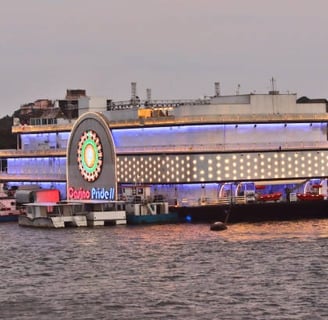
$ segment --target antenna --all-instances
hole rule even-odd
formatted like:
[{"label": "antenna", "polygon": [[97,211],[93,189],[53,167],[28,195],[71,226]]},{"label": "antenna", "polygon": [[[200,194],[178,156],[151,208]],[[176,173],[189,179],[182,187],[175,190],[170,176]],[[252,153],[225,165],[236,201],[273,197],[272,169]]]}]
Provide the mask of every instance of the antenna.
[{"label": "antenna", "polygon": [[238,83],[236,91],[236,95],[239,95],[241,85],[239,84]]},{"label": "antenna", "polygon": [[276,90],[276,81],[274,77],[273,76],[270,80],[271,84],[271,91],[270,89],[269,94],[274,95],[280,94],[278,93],[280,92]]},{"label": "antenna", "polygon": [[220,82],[216,82],[214,83],[215,89],[215,97],[216,97],[220,96],[221,92],[220,91]]},{"label": "antenna", "polygon": [[273,76],[271,79],[271,87],[273,88],[271,88],[274,93],[275,90],[275,84],[276,82]]}]

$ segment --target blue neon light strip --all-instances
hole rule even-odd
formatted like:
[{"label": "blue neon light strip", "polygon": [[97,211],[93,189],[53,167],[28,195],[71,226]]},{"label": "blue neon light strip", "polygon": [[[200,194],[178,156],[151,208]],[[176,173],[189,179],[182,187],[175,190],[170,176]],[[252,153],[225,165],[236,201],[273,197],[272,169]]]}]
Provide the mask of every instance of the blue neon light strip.
[{"label": "blue neon light strip", "polygon": [[178,134],[188,134],[188,136],[192,136],[194,134],[199,134],[197,135],[216,133],[222,131],[228,131],[237,130],[236,133],[244,133],[252,130],[253,134],[255,128],[261,133],[270,132],[283,129],[290,131],[297,131],[301,134],[306,132],[320,130],[324,124],[322,123],[287,123],[286,125],[283,123],[276,123],[270,124],[262,123],[258,124],[254,123],[255,124],[231,124],[223,125],[225,124],[203,125],[190,125],[158,127],[154,127],[122,129],[113,129],[112,131],[114,142],[117,147],[125,147],[127,141],[133,143],[133,138],[142,137],[145,139],[155,136],[165,136],[165,140],[168,141],[172,138],[172,143]]}]

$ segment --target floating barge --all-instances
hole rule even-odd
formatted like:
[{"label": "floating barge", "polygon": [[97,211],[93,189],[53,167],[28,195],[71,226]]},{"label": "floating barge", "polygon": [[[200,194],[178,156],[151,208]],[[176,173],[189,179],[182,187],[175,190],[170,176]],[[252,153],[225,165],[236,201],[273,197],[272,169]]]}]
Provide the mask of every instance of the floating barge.
[{"label": "floating barge", "polygon": [[306,219],[324,219],[328,218],[328,200],[320,200],[318,201],[313,201],[293,202],[289,203],[285,202],[273,203],[254,203],[244,204],[222,205],[208,205],[184,207],[171,207],[170,210],[177,213],[181,221],[192,222],[209,222],[220,221],[229,223],[250,222],[248,223],[275,221],[282,221]]},{"label": "floating barge", "polygon": [[[328,103],[326,99],[297,98],[295,93],[282,94],[275,90],[262,94],[221,95],[219,83],[215,83],[215,94],[198,99],[172,100],[154,100],[149,94],[143,101],[136,93],[136,83],[131,83],[131,99],[124,101],[114,101],[109,98],[90,97],[82,90],[78,90],[77,95],[72,97],[73,92],[68,90],[66,100],[52,105],[52,113],[59,109],[58,116],[50,122],[48,109],[46,118],[34,119],[32,124],[24,125],[16,121],[12,129],[19,141],[17,150],[0,151],[0,156],[6,160],[6,173],[1,176],[11,187],[26,183],[49,184],[60,190],[62,199],[73,201],[123,200],[127,188],[132,188],[135,196],[143,192],[138,186],[148,186],[150,191],[144,201],[152,201],[157,195],[167,199],[170,209],[167,213],[176,213],[181,217],[191,216],[194,221],[224,219],[229,208],[229,221],[250,221],[321,217],[327,217],[326,211],[328,164]],[[241,201],[224,202],[224,199],[245,199]],[[251,190],[243,187],[250,183],[256,187]],[[194,202],[190,206],[184,202]]]}]

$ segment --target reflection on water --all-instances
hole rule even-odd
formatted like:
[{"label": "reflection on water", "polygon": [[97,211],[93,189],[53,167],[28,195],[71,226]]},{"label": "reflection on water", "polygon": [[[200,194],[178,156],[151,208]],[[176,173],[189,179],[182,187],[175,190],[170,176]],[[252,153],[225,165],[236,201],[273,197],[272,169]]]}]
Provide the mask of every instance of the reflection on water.
[{"label": "reflection on water", "polygon": [[223,232],[219,235],[229,241],[257,241],[262,240],[285,239],[299,239],[303,241],[308,240],[328,237],[328,225],[325,220],[308,220],[310,221],[280,222],[275,222],[252,224],[236,224],[230,225],[227,232]]},{"label": "reflection on water", "polygon": [[210,231],[208,224],[187,224],[148,226],[121,226],[104,228],[51,230],[21,228],[14,224],[0,224],[0,239],[1,243],[0,258],[0,319],[7,319],[202,319],[328,319],[328,307],[326,302],[328,253],[328,220],[310,220],[295,222],[278,222],[255,224],[232,224],[227,230],[219,232]]}]

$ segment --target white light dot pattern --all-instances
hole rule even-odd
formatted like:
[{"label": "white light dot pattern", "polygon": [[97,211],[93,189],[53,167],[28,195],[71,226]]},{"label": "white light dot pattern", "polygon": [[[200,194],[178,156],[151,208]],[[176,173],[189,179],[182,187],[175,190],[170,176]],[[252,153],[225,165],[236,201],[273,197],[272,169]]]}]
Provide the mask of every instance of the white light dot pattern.
[{"label": "white light dot pattern", "polygon": [[218,154],[214,153],[199,154],[149,155],[117,155],[117,174],[118,182],[123,183],[177,183],[231,181],[250,180],[293,179],[297,178],[324,177],[328,177],[328,150],[323,150],[315,151],[292,151],[240,153],[222,153]]}]

